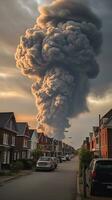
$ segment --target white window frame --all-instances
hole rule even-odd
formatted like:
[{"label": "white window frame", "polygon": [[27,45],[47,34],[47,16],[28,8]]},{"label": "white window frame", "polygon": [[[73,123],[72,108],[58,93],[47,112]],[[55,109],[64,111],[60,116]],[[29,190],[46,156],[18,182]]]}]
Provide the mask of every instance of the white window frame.
[{"label": "white window frame", "polygon": [[3,154],[3,164],[7,164],[7,151],[4,151]]},{"label": "white window frame", "polygon": [[27,148],[28,146],[28,142],[26,138],[24,138],[23,143],[23,147]]},{"label": "white window frame", "polygon": [[14,160],[17,160],[17,154],[18,153],[14,152]]},{"label": "white window frame", "polygon": [[16,138],[13,134],[12,138],[12,142],[11,146],[15,146],[15,142]]},{"label": "white window frame", "polygon": [[7,154],[7,164],[10,164],[10,151],[8,151]]},{"label": "white window frame", "polygon": [[22,159],[26,159],[26,152],[24,151],[22,151]]},{"label": "white window frame", "polygon": [[5,133],[3,135],[3,143],[4,145],[8,145],[8,135],[9,134]]},{"label": "white window frame", "polygon": [[20,158],[20,154],[21,153],[17,152],[17,160],[21,159]]}]

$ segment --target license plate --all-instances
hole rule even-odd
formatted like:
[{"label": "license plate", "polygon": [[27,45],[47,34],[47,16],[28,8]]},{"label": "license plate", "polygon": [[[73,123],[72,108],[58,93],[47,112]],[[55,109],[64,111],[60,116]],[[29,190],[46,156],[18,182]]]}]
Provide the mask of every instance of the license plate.
[{"label": "license plate", "polygon": [[108,189],[112,189],[112,185],[108,185],[107,188]]}]

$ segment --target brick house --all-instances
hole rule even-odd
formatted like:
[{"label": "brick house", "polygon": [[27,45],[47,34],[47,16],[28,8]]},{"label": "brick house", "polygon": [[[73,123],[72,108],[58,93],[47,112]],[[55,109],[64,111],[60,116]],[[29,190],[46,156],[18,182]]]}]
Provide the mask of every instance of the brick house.
[{"label": "brick house", "polygon": [[82,147],[85,149],[90,150],[90,144],[89,137],[86,137],[84,141],[83,142]]},{"label": "brick house", "polygon": [[15,161],[17,159],[29,159],[30,157],[30,141],[29,143],[30,139],[30,136],[29,127],[27,122],[17,122],[18,134],[17,132],[16,141],[16,148],[15,159],[14,157]]},{"label": "brick house", "polygon": [[0,113],[0,159],[1,163],[0,165],[3,167],[9,166],[12,161],[14,160],[15,146],[16,136],[18,133],[16,123],[15,117],[13,112],[2,112],[4,113]]},{"label": "brick house", "polygon": [[42,133],[38,133],[39,135],[39,145],[41,146],[43,155],[47,156],[51,156],[51,155],[53,151],[53,142],[52,144],[53,140],[53,139],[46,136]]},{"label": "brick house", "polygon": [[53,156],[63,155],[62,154],[62,142],[58,141],[60,140],[52,139],[52,152]]},{"label": "brick house", "polygon": [[58,155],[62,155],[63,153],[63,144],[61,140],[59,140],[58,143]]},{"label": "brick house", "polygon": [[101,157],[100,156],[100,148],[99,133],[99,127],[95,126],[93,128],[93,132],[89,133],[90,148],[90,150],[93,154],[93,156]]},{"label": "brick house", "polygon": [[30,139],[31,143],[30,145],[31,147],[31,151],[36,150],[39,143],[39,135],[36,129],[30,129],[29,131],[30,135]]},{"label": "brick house", "polygon": [[101,156],[104,158],[112,158],[112,109],[108,111],[100,120],[100,140]]}]

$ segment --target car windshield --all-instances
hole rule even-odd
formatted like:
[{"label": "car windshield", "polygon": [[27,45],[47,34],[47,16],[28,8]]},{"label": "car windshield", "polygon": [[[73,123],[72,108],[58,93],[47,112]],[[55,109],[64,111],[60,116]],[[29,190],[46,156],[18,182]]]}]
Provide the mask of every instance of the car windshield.
[{"label": "car windshield", "polygon": [[111,170],[112,172],[112,160],[107,160],[103,161],[97,161],[96,164],[96,169],[101,170]]},{"label": "car windshield", "polygon": [[39,158],[39,161],[51,161],[51,158],[49,157],[43,157]]}]

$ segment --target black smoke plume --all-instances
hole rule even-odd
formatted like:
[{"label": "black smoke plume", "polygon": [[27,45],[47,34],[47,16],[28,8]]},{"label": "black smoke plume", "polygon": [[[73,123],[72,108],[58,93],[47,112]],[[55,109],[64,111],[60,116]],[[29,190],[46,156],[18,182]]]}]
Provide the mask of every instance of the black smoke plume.
[{"label": "black smoke plume", "polygon": [[101,22],[91,10],[89,7],[74,0],[56,0],[48,6],[41,7],[39,8],[40,14],[34,27],[27,30],[24,36],[21,37],[16,53],[16,64],[21,70],[23,74],[33,79],[34,83],[32,86],[32,91],[36,98],[36,103],[38,111],[37,119],[38,125],[38,130],[43,132],[51,137],[54,136],[57,138],[64,138],[64,130],[69,127],[69,118],[74,117],[80,113],[88,110],[86,100],[86,98],[89,92],[89,79],[94,78],[99,74],[99,67],[96,58],[100,51],[102,41],[101,28]]}]

